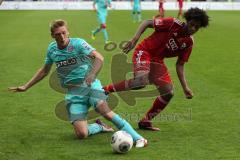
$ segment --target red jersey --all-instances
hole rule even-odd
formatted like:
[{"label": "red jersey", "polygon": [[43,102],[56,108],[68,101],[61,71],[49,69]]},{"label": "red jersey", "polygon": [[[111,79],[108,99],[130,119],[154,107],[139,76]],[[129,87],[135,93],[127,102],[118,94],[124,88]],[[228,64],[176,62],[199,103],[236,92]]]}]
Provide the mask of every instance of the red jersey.
[{"label": "red jersey", "polygon": [[192,50],[193,43],[193,39],[192,36],[184,34],[184,28],[186,24],[174,18],[155,18],[154,21],[154,28],[155,30],[152,34],[152,35],[143,40],[137,47],[138,50],[144,50],[148,52],[151,56],[151,60],[156,61],[171,57],[177,57],[181,60],[185,62],[187,62]]}]

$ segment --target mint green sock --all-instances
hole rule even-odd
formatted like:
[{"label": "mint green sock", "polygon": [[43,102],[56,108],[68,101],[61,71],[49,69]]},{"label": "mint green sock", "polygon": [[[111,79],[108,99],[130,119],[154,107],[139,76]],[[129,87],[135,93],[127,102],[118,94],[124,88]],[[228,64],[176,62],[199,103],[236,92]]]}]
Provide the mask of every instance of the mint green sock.
[{"label": "mint green sock", "polygon": [[117,114],[115,115],[114,116],[111,121],[112,121],[113,124],[119,129],[125,131],[130,134],[133,138],[133,141],[135,141],[142,138],[143,137],[139,135],[126,120],[123,119]]},{"label": "mint green sock", "polygon": [[136,22],[136,18],[135,13],[132,13],[132,16],[133,22]]},{"label": "mint green sock", "polygon": [[138,13],[137,16],[138,23],[139,22],[141,21],[141,13]]},{"label": "mint green sock", "polygon": [[93,32],[94,37],[100,30],[101,32],[101,28],[97,27],[99,28],[96,28]]},{"label": "mint green sock", "polygon": [[104,33],[104,39],[106,43],[108,40],[108,34],[106,29],[102,29],[103,35]]}]

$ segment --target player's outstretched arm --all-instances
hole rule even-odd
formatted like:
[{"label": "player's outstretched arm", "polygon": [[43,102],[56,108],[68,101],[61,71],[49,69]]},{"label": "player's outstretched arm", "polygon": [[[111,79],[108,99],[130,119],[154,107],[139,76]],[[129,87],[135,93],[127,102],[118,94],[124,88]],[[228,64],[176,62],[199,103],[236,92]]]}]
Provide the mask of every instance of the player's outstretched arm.
[{"label": "player's outstretched arm", "polygon": [[98,73],[101,69],[103,62],[104,58],[103,57],[100,53],[94,50],[89,56],[94,59],[92,70],[89,72],[85,79],[85,82],[89,85],[91,84],[96,77]]},{"label": "player's outstretched arm", "polygon": [[187,99],[192,99],[193,97],[193,93],[190,88],[189,88],[185,77],[184,68],[184,62],[183,62],[180,60],[178,60],[176,64],[176,69],[179,80],[184,91],[184,93]]},{"label": "player's outstretched arm", "polygon": [[123,48],[123,52],[127,54],[130,50],[134,48],[138,41],[141,36],[147,28],[153,28],[153,20],[144,20],[140,25],[137,30],[134,36]]},{"label": "player's outstretched arm", "polygon": [[46,64],[41,68],[40,68],[32,78],[25,84],[21,86],[15,87],[9,87],[9,91],[18,92],[22,92],[26,91],[41,80],[48,74],[51,68],[51,64]]}]

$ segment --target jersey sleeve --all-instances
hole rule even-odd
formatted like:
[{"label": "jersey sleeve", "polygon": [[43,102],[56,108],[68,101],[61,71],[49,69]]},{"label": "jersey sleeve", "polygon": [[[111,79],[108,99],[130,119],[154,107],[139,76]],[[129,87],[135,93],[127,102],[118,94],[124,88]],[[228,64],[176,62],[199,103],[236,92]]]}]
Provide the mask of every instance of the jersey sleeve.
[{"label": "jersey sleeve", "polygon": [[158,18],[154,18],[154,22],[153,23],[155,31],[165,31],[170,30],[171,26],[173,25],[174,19],[172,18],[164,18],[156,17]]},{"label": "jersey sleeve", "polygon": [[82,39],[78,39],[77,45],[78,51],[80,54],[88,55],[93,51],[97,49],[94,48],[84,40]]},{"label": "jersey sleeve", "polygon": [[[180,60],[183,62],[188,62],[188,60],[192,51],[193,46],[194,42],[194,40],[192,36],[189,36],[191,37],[179,39],[179,41],[182,45],[182,46],[184,49],[180,51],[179,57],[179,61]],[[186,48],[183,47],[187,46],[186,47]]]},{"label": "jersey sleeve", "polygon": [[51,44],[50,44],[47,50],[47,53],[45,59],[45,64],[53,64],[53,61],[50,55],[51,55]]}]

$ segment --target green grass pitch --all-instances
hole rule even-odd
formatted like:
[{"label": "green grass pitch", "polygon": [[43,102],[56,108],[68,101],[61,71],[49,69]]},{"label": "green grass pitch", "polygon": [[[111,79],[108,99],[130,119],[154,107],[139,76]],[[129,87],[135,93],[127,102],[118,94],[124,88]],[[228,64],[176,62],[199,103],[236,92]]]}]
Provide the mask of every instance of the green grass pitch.
[{"label": "green grass pitch", "polygon": [[[175,59],[165,60],[168,66],[175,85],[175,96],[161,116],[154,120],[154,125],[161,127],[161,132],[138,131],[149,140],[149,147],[142,149],[133,149],[127,154],[121,155],[112,153],[110,143],[111,133],[99,134],[84,140],[78,140],[73,133],[72,126],[67,122],[58,119],[55,115],[55,105],[64,98],[63,94],[53,91],[48,84],[48,77],[25,93],[14,94],[7,91],[8,87],[22,84],[29,80],[39,67],[43,64],[46,50],[51,38],[49,32],[49,22],[54,19],[62,18],[69,22],[71,37],[81,37],[85,39],[105,56],[105,64],[99,76],[103,84],[111,83],[110,72],[111,60],[112,56],[119,53],[119,49],[107,53],[103,48],[103,37],[100,33],[95,41],[90,39],[90,31],[97,26],[96,16],[93,11],[0,11],[0,102],[0,160],[90,160],[99,159],[106,160],[110,159],[139,160],[218,160],[235,160],[240,159],[240,140],[239,136],[240,130],[239,124],[240,120],[240,113],[239,109],[240,99],[239,85],[240,77],[239,73],[240,51],[239,45],[240,29],[240,11],[208,11],[211,19],[209,28],[200,30],[195,36],[195,45],[190,59],[185,68],[187,80],[195,95],[192,100],[185,99],[175,73]],[[138,24],[132,23],[130,11],[109,11],[108,24],[110,40],[118,43],[124,40],[128,40],[134,33]],[[152,103],[153,98],[138,98],[136,106],[130,107],[120,99],[120,104],[115,110],[129,120],[133,126],[137,128],[137,121]],[[143,11],[143,19],[153,18],[157,11]],[[167,11],[167,16],[175,16],[177,11]],[[152,32],[149,28],[143,37]],[[127,57],[130,61],[132,53]]]}]

